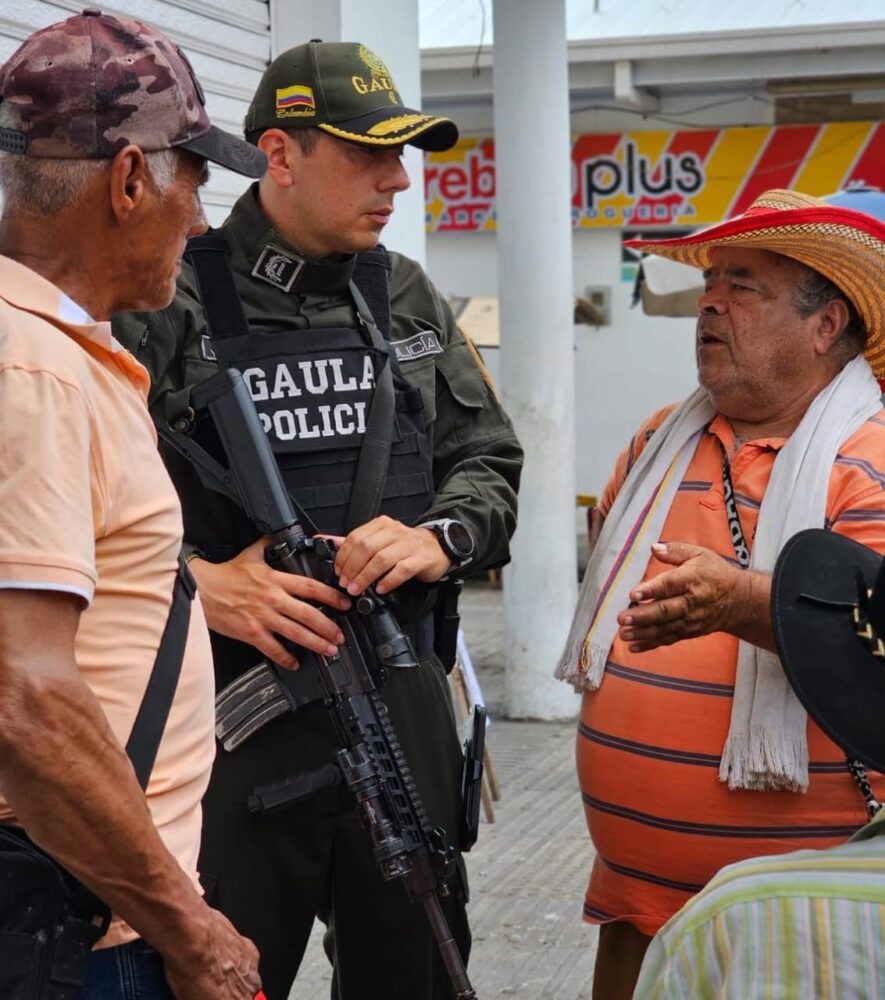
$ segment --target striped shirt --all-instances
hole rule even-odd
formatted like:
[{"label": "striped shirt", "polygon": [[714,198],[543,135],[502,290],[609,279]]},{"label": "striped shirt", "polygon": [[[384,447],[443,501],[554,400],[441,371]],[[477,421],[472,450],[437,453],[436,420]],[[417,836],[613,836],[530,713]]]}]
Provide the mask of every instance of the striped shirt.
[{"label": "striped shirt", "polygon": [[635,1000],[703,1000],[707,998],[821,998],[825,1000],[857,1000],[885,996],[885,816],[884,812],[847,844],[824,851],[804,850],[777,857],[761,858],[727,867],[656,935],[647,953],[634,996]]},{"label": "striped shirt", "polygon": [[[577,748],[578,772],[589,831],[597,851],[584,910],[588,922],[625,919],[651,936],[723,867],[748,858],[812,848],[831,848],[843,842],[866,822],[865,804],[845,765],[845,755],[812,721],[808,724],[810,779],[808,792],[730,790],[718,779],[718,766],[730,723],[738,641],[721,631],[636,654],[616,637],[601,688],[583,696]],[[783,439],[761,439],[743,444],[735,453],[735,438],[728,421],[718,416],[702,436],[666,518],[661,539],[698,544],[736,563],[723,497],[722,447],[731,455],[731,475],[744,534],[750,548],[766,486]],[[881,411],[841,446],[831,475],[826,510],[827,526],[885,554],[885,414]],[[626,476],[630,450],[635,458],[668,411],[662,411],[645,424],[620,460],[602,498],[601,511],[606,513]],[[651,558],[645,573],[645,580],[668,568]],[[885,796],[885,780],[877,775],[872,779],[877,798]]]}]

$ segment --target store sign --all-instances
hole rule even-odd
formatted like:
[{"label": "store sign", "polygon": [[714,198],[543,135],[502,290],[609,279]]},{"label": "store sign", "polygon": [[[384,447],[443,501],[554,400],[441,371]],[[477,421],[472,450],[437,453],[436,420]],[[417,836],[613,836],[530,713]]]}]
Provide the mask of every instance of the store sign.
[{"label": "store sign", "polygon": [[[694,226],[716,222],[742,212],[763,190],[788,187],[821,197],[857,182],[885,190],[885,124],[869,121],[828,124],[577,135],[572,145],[572,219],[576,228],[655,226]],[[426,231],[430,232],[495,230],[495,155],[493,139],[462,139],[451,151],[427,154],[425,161]]]}]

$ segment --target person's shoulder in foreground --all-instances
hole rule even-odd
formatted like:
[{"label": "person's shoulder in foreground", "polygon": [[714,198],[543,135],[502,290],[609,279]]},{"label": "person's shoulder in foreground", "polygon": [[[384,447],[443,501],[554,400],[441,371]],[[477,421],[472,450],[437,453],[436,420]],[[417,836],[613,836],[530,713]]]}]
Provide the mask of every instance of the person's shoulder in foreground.
[{"label": "person's shoulder in foreground", "polygon": [[785,855],[764,857],[726,867],[656,935],[648,951],[635,994],[636,1000],[772,997],[819,997],[824,983],[835,1000],[879,995],[871,983],[885,987],[885,953],[880,930],[885,924],[885,816],[879,816],[846,845],[824,851],[806,850]]}]

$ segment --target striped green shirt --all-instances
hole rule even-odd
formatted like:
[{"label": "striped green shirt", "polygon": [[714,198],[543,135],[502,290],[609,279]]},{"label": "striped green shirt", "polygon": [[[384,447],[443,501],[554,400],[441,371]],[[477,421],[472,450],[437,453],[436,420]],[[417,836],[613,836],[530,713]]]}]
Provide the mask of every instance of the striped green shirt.
[{"label": "striped green shirt", "polygon": [[760,858],[728,866],[662,928],[648,950],[633,1000],[704,1000],[708,998],[802,1000],[863,1000],[885,996],[885,839],[885,810],[846,844],[823,851],[809,850]]}]

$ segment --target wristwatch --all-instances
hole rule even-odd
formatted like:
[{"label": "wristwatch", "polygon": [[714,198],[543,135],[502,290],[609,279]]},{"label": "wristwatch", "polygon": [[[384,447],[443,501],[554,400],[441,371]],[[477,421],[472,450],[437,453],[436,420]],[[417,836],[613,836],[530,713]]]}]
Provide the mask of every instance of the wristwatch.
[{"label": "wristwatch", "polygon": [[452,560],[453,568],[457,569],[466,564],[474,554],[476,547],[473,536],[467,528],[461,521],[451,518],[444,518],[423,523],[417,526],[432,530],[436,535],[443,552]]}]

